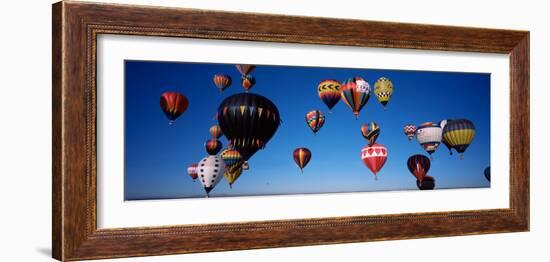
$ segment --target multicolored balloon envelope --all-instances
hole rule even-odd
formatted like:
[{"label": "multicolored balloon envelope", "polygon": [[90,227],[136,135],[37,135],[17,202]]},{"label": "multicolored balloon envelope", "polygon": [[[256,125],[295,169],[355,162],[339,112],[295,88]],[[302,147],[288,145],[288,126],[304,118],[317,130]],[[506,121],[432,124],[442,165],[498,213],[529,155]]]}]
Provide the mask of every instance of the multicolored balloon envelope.
[{"label": "multicolored balloon envelope", "polygon": [[245,90],[247,92],[255,85],[256,81],[256,80],[253,76],[249,75],[246,75],[242,76],[242,86]]},{"label": "multicolored balloon envelope", "polygon": [[422,124],[417,128],[416,135],[417,140],[426,152],[430,154],[434,153],[441,142],[442,138],[442,130],[438,123],[427,122]]},{"label": "multicolored balloon envelope", "polygon": [[213,78],[213,82],[220,92],[220,93],[224,91],[226,89],[232,84],[232,80],[230,76],[225,74],[215,74]]},{"label": "multicolored balloon envelope", "polygon": [[240,75],[248,75],[255,67],[254,65],[238,64],[240,65],[236,65],[237,70],[242,74]]},{"label": "multicolored balloon envelope", "polygon": [[221,132],[221,127],[218,125],[212,125],[214,126],[210,127],[209,131],[213,138],[218,139],[223,135],[222,130]]},{"label": "multicolored balloon envelope", "polygon": [[422,181],[418,180],[416,182],[417,186],[419,190],[433,190],[435,187],[435,180],[434,178],[430,176],[426,176]]},{"label": "multicolored balloon envelope", "polygon": [[408,170],[412,173],[412,174],[418,181],[422,181],[426,176],[430,168],[430,160],[429,158],[425,156],[420,154],[416,154],[408,158],[407,163]]},{"label": "multicolored balloon envelope", "polygon": [[223,132],[234,148],[242,154],[243,160],[247,160],[259,150],[265,147],[267,143],[273,136],[277,130],[281,121],[278,109],[272,101],[260,95],[248,93],[240,93],[228,97],[222,101],[218,108],[218,122]]},{"label": "multicolored balloon envelope", "polygon": [[301,172],[303,172],[303,168],[308,164],[311,159],[311,152],[309,149],[302,147],[300,148],[296,148],[293,152],[293,158],[298,167],[300,168]]},{"label": "multicolored balloon envelope", "polygon": [[211,155],[215,155],[220,152],[220,149],[221,151],[223,145],[222,145],[221,141],[220,141],[216,139],[210,139],[205,142],[205,148],[208,154]]},{"label": "multicolored balloon envelope", "polygon": [[193,179],[194,182],[196,180],[198,176],[197,172],[197,168],[198,164],[194,163],[196,164],[192,164],[188,166],[187,171],[188,175]]},{"label": "multicolored balloon envelope", "polygon": [[379,102],[383,105],[384,109],[385,110],[386,110],[386,106],[390,99],[393,93],[393,84],[389,79],[385,77],[381,77],[375,82],[374,87],[374,93],[376,96]]},{"label": "multicolored balloon envelope", "polygon": [[319,110],[313,110],[309,112],[308,112],[305,117],[306,122],[310,128],[313,132],[315,134],[319,131],[324,124],[325,122],[325,117],[323,113]]},{"label": "multicolored balloon envelope", "polygon": [[[456,120],[451,120],[447,122],[443,130],[443,139],[448,143],[450,147],[454,148],[458,153],[463,154],[468,147],[472,142],[475,136],[476,131],[474,124],[470,120],[464,119],[458,119]],[[461,155],[461,159],[464,157]]]},{"label": "multicolored balloon envelope", "polygon": [[413,138],[414,138],[417,128],[415,125],[411,124],[408,124],[404,126],[403,131],[404,133],[407,137],[410,142]]},{"label": "multicolored balloon envelope", "polygon": [[363,137],[369,141],[369,145],[373,145],[376,141],[380,133],[380,128],[377,123],[373,122],[368,123],[370,124],[363,124],[361,127],[361,133]]},{"label": "multicolored balloon envelope", "polygon": [[388,153],[386,147],[380,144],[366,145],[361,152],[361,157],[365,165],[371,170],[377,180],[377,175],[384,165],[387,159]]},{"label": "multicolored balloon envelope", "polygon": [[181,115],[185,112],[189,105],[189,101],[185,96],[180,93],[176,92],[170,92],[170,91],[162,94],[160,98],[160,106],[163,111],[168,119],[171,126],[175,120]]},{"label": "multicolored balloon envelope", "polygon": [[320,98],[323,102],[329,109],[329,111],[340,101],[341,97],[341,93],[340,88],[341,84],[338,81],[334,80],[325,80],[318,84],[317,91]]},{"label": "multicolored balloon envelope", "polygon": [[340,88],[341,92],[341,98],[352,111],[357,119],[360,111],[366,104],[370,96],[371,89],[369,83],[361,77],[352,77],[343,82]]},{"label": "multicolored balloon envelope", "polygon": [[226,170],[224,176],[228,182],[231,189],[233,183],[239,178],[243,170],[242,166],[244,162],[242,159],[242,155],[237,150],[233,149],[224,149],[220,155],[226,166]]},{"label": "multicolored balloon envelope", "polygon": [[211,155],[202,159],[198,164],[197,169],[198,176],[200,181],[204,188],[207,196],[208,197],[211,191],[218,183],[221,179],[225,170],[225,165],[220,156],[215,155]]}]

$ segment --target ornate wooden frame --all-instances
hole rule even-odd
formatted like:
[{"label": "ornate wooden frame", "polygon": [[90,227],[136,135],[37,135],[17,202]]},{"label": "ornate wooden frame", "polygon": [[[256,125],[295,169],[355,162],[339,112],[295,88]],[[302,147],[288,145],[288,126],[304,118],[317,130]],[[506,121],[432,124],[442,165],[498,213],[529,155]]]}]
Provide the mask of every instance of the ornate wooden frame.
[{"label": "ornate wooden frame", "polygon": [[[246,249],[384,240],[525,231],[529,229],[529,32],[475,28],[349,20],[223,12],[187,9],[72,2],[61,2],[53,5],[53,95],[53,138],[53,232],[52,241],[54,258],[61,260],[76,260]],[[470,211],[422,213],[272,221],[264,222],[209,224],[202,225],[112,229],[97,229],[96,222],[96,43],[98,34],[115,34],[180,37],[335,45],[494,53],[509,54],[510,60],[510,208]]]}]

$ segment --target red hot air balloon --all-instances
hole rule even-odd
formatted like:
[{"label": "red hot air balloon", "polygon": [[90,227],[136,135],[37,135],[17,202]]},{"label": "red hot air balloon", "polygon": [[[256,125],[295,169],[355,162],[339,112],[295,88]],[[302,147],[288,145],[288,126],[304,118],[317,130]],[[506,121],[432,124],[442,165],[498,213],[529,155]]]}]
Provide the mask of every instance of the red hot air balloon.
[{"label": "red hot air balloon", "polygon": [[193,180],[194,183],[198,176],[197,169],[198,164],[195,163],[188,166],[187,170],[188,174]]},{"label": "red hot air balloon", "polygon": [[255,85],[256,81],[254,77],[250,75],[244,75],[242,78],[242,85],[246,92],[250,92],[248,91]]},{"label": "red hot air balloon", "polygon": [[170,91],[162,94],[160,98],[160,104],[161,108],[169,120],[169,124],[172,125],[173,123],[179,116],[183,114],[188,107],[189,103],[188,99],[180,93],[176,92],[170,92]]},{"label": "red hot air balloon", "polygon": [[361,77],[353,77],[343,82],[340,88],[341,94],[341,98],[352,111],[356,119],[358,118],[358,115],[361,109],[365,106],[369,99],[371,90],[369,83]]},{"label": "red hot air balloon", "polygon": [[237,70],[244,76],[244,75],[248,75],[255,67],[254,65],[250,65],[240,64],[241,65],[236,65]]},{"label": "red hot air balloon", "polygon": [[365,165],[371,170],[377,180],[377,174],[382,168],[386,162],[388,153],[386,147],[380,144],[366,145],[361,152],[361,157]]},{"label": "red hot air balloon", "polygon": [[403,131],[404,133],[407,137],[410,142],[413,138],[414,138],[417,128],[415,125],[411,124],[408,124],[404,126]]},{"label": "red hot air balloon", "polygon": [[315,134],[319,131],[324,124],[325,120],[325,117],[323,113],[319,110],[313,110],[309,112],[307,112],[305,118],[306,122],[310,128],[314,133]]},{"label": "red hot air balloon", "polygon": [[293,157],[295,162],[300,169],[303,174],[303,168],[307,165],[311,158],[311,152],[309,149],[301,147],[302,148],[296,148],[293,153]]},{"label": "red hot air balloon", "polygon": [[418,180],[416,182],[417,186],[419,190],[433,190],[435,187],[435,180],[433,177],[429,176],[425,176],[423,180],[422,181]]},{"label": "red hot air balloon", "polygon": [[221,93],[231,85],[232,81],[231,77],[229,75],[221,74],[215,74],[213,78],[213,82],[220,92]]},{"label": "red hot air balloon", "polygon": [[410,172],[415,176],[418,181],[422,182],[422,181],[426,176],[430,168],[430,159],[423,155],[418,154],[411,156],[407,161],[407,166]]},{"label": "red hot air balloon", "polygon": [[210,127],[209,131],[213,138],[219,139],[222,135],[223,135],[221,129],[219,125],[212,125],[214,126]]},{"label": "red hot air balloon", "polygon": [[211,155],[215,155],[221,151],[223,145],[222,144],[219,140],[215,139],[210,139],[205,142],[205,148],[208,154]]}]

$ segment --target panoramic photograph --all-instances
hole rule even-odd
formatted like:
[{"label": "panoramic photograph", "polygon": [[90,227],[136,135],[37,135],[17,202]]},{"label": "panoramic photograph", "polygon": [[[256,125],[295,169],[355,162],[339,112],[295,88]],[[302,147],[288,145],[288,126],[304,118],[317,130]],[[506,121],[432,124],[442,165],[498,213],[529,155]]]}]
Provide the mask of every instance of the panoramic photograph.
[{"label": "panoramic photograph", "polygon": [[412,190],[428,190],[490,188],[490,73],[420,71],[385,69],[290,66],[127,60],[125,64],[124,195],[126,201],[137,200],[337,193]]}]

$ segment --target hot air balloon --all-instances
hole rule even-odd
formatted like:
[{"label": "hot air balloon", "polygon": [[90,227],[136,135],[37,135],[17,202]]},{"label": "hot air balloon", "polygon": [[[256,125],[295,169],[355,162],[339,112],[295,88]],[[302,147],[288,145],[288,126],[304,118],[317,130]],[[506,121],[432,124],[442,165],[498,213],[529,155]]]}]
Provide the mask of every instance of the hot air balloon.
[{"label": "hot air balloon", "polygon": [[442,138],[442,130],[439,124],[434,123],[430,122],[426,122],[419,126],[416,132],[416,136],[417,140],[424,150],[430,154],[434,153],[441,142]]},{"label": "hot air balloon", "polygon": [[463,158],[463,154],[473,140],[475,136],[476,131],[474,125],[470,120],[464,119],[460,119],[456,120],[452,120],[446,123],[445,127],[443,130],[443,137],[447,143],[459,153],[461,154],[461,159]]},{"label": "hot air balloon", "polygon": [[366,146],[362,149],[361,154],[362,159],[365,165],[371,170],[377,180],[377,173],[379,172],[386,162],[388,153],[386,147],[380,144],[376,144]]},{"label": "hot air balloon", "polygon": [[247,75],[256,67],[253,65],[249,65],[239,64],[241,65],[236,65],[237,70],[242,74],[240,75]]},{"label": "hot air balloon", "polygon": [[187,171],[188,174],[193,180],[194,183],[198,176],[197,172],[197,168],[198,164],[195,163],[188,166]]},{"label": "hot air balloon", "polygon": [[250,167],[248,161],[244,161],[242,165],[243,170],[249,170]]},{"label": "hot air balloon", "polygon": [[230,86],[232,82],[232,80],[230,76],[225,74],[215,74],[213,78],[213,82],[220,92],[221,93],[222,92]]},{"label": "hot air balloon", "polygon": [[211,155],[202,159],[198,164],[197,169],[198,177],[206,192],[208,198],[211,190],[215,187],[222,177],[225,170],[225,165],[220,156],[215,155]]},{"label": "hot air balloon", "polygon": [[230,189],[233,183],[238,179],[242,172],[242,166],[244,162],[241,155],[238,150],[232,149],[225,149],[220,155],[226,167],[226,170],[224,174],[229,183]]},{"label": "hot air balloon", "polygon": [[320,99],[326,104],[329,109],[329,112],[331,112],[331,109],[339,102],[341,98],[340,89],[341,84],[338,81],[334,80],[325,80],[320,83],[319,84],[317,89]]},{"label": "hot air balloon", "polygon": [[[442,134],[442,138],[441,142],[446,146],[449,151],[449,154],[452,155],[452,147],[449,143]],[[451,120],[441,120],[439,124],[442,130],[444,130],[445,125],[450,121],[453,121]]]},{"label": "hot air balloon", "polygon": [[295,162],[300,169],[303,174],[303,168],[307,165],[311,158],[311,152],[310,150],[306,148],[300,147],[301,148],[296,148],[293,152],[293,157]]},{"label": "hot air balloon", "polygon": [[422,181],[418,180],[416,182],[417,186],[419,190],[433,190],[435,187],[435,180],[433,177],[429,176],[425,176],[423,180]]},{"label": "hot air balloon", "polygon": [[222,144],[219,140],[212,138],[214,139],[210,139],[205,142],[205,148],[208,154],[211,155],[216,155],[221,150],[223,145]]},{"label": "hot air balloon", "polygon": [[247,92],[255,85],[256,81],[254,77],[250,75],[245,75],[243,76],[242,77],[242,85],[246,92]]},{"label": "hot air balloon", "polygon": [[266,144],[276,132],[281,122],[279,112],[276,106],[268,99],[260,95],[248,93],[240,93],[228,97],[218,106],[218,122],[224,134],[236,150],[242,154],[243,160],[247,160],[260,149],[264,148]]},{"label": "hot air balloon", "polygon": [[189,104],[188,100],[185,96],[180,93],[176,92],[166,92],[161,95],[160,100],[160,104],[161,108],[169,120],[169,124],[172,125],[177,118],[184,113],[187,108]]},{"label": "hot air balloon", "polygon": [[367,125],[368,124],[363,124],[361,127],[361,133],[363,137],[369,141],[369,145],[373,145],[376,141],[380,133],[380,128],[377,123],[373,122],[371,122]]},{"label": "hot air balloon", "polygon": [[345,81],[341,86],[341,98],[348,106],[353,112],[357,120],[360,111],[366,104],[370,96],[370,86],[367,81],[360,77],[353,77]]},{"label": "hot air balloon", "polygon": [[321,111],[317,110],[313,110],[309,112],[308,112],[305,117],[306,122],[310,128],[313,132],[315,134],[319,131],[324,124],[325,120],[325,116],[324,115]]},{"label": "hot air balloon", "polygon": [[407,137],[409,141],[413,139],[415,135],[417,128],[415,125],[411,124],[406,124],[403,129],[404,133]]},{"label": "hot air balloon", "polygon": [[223,135],[221,129],[219,125],[212,125],[214,126],[210,127],[209,131],[213,138],[218,139]]},{"label": "hot air balloon", "polygon": [[430,160],[429,158],[425,156],[420,154],[416,154],[408,158],[407,163],[407,167],[414,177],[415,176],[418,181],[422,181],[426,176],[430,168]]},{"label": "hot air balloon", "polygon": [[390,99],[393,93],[393,84],[388,78],[382,77],[375,82],[374,87],[374,93],[376,96],[379,102],[383,105],[384,109],[385,110],[386,110],[386,106]]},{"label": "hot air balloon", "polygon": [[490,182],[491,181],[490,166],[488,167],[484,170],[484,175],[486,179]]}]

